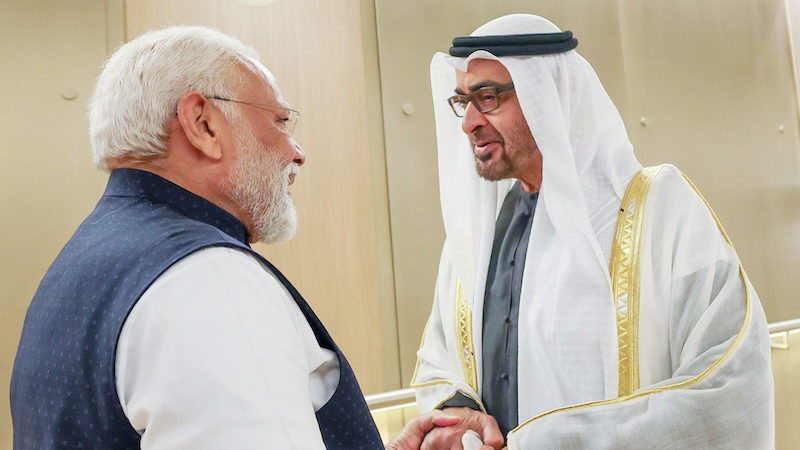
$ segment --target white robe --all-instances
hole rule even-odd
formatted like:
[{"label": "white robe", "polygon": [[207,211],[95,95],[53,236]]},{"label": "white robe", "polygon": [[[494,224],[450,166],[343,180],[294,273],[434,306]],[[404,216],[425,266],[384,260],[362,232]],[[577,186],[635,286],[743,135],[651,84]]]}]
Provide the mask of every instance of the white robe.
[{"label": "white robe", "polygon": [[[519,426],[507,436],[510,448],[621,447],[715,447],[758,448],[774,446],[773,392],[766,321],[757,297],[739,267],[739,260],[704,201],[674,167],[664,166],[652,182],[645,206],[639,267],[640,298],[638,354],[639,388],[631,395],[619,398],[619,358],[616,315],[608,266],[620,202],[630,179],[640,170],[620,117],[588,63],[574,51],[540,57],[496,57],[481,50],[464,59],[436,54],[431,67],[439,153],[441,199],[446,233],[432,313],[425,331],[412,384],[416,389],[421,411],[433,409],[459,391],[481,404],[481,337],[483,294],[497,211],[512,181],[488,182],[477,178],[468,144],[445,100],[455,86],[454,66],[464,70],[472,58],[498,59],[509,70],[524,114],[543,157],[543,180],[529,242],[520,302],[518,380]],[[554,32],[559,30],[541,17],[515,14],[491,22],[472,33],[484,35]],[[469,324],[457,322],[468,308]]]}]

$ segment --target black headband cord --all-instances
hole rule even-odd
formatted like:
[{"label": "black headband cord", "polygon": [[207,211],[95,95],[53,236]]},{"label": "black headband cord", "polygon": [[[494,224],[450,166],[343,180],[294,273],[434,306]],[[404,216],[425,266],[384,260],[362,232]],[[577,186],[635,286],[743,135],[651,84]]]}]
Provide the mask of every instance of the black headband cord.
[{"label": "black headband cord", "polygon": [[450,55],[457,57],[466,57],[478,50],[484,50],[496,56],[515,56],[542,55],[560,53],[574,49],[579,42],[569,30],[561,32],[551,33],[508,35],[482,36],[471,36],[457,37],[453,39],[453,45],[449,50]]}]

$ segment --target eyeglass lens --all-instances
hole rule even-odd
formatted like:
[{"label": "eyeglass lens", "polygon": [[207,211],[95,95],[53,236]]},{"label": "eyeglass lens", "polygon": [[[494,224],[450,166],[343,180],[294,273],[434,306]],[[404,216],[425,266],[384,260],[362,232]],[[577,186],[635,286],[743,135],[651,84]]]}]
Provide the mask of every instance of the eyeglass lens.
[{"label": "eyeglass lens", "polygon": [[288,118],[284,121],[286,129],[290,134],[294,132],[296,126],[299,118],[299,114],[295,111],[289,109],[285,109]]},{"label": "eyeglass lens", "polygon": [[498,93],[496,87],[483,87],[467,95],[455,95],[448,100],[450,104],[457,116],[462,117],[465,113],[470,100],[481,113],[489,112],[499,107]]},{"label": "eyeglass lens", "polygon": [[268,111],[277,109],[285,111],[286,118],[281,118],[285,129],[289,134],[293,134],[294,130],[299,119],[299,112],[286,107],[274,105],[266,105],[239,100],[226,98],[224,97],[207,95],[208,98],[217,100],[237,103]]}]

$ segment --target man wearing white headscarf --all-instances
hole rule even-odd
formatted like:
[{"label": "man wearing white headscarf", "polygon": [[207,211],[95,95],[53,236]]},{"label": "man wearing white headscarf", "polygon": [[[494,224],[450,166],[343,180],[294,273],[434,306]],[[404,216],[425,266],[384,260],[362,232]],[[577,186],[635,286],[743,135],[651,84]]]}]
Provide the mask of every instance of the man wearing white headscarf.
[{"label": "man wearing white headscarf", "polygon": [[[621,118],[590,65],[574,49],[578,41],[542,17],[517,14],[492,20],[467,37],[455,39],[449,55],[435,54],[431,68],[439,157],[441,200],[446,235],[431,314],[422,342],[413,381],[421,411],[441,408],[466,416],[478,416],[489,429],[494,417],[510,448],[643,447],[761,448],[774,446],[773,390],[768,333],[762,307],[725,232],[702,197],[674,165],[643,169],[636,159]],[[436,429],[427,436],[422,448],[458,444],[463,428]],[[494,432],[482,433],[485,443],[499,447]]]}]

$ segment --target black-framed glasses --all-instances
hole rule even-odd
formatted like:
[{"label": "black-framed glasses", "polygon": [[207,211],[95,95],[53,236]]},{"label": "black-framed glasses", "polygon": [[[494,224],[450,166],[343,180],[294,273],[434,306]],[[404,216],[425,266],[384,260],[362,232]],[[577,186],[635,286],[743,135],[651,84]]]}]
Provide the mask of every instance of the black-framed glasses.
[{"label": "black-framed glasses", "polygon": [[290,134],[293,134],[294,130],[299,119],[300,113],[299,111],[286,107],[275,105],[269,105],[249,102],[217,96],[207,96],[207,98],[223,101],[227,101],[251,106],[260,109],[266,108],[279,109],[286,111],[287,118],[282,118],[285,130]]},{"label": "black-framed glasses", "polygon": [[476,109],[483,114],[497,109],[501,104],[499,94],[514,89],[514,84],[512,82],[507,84],[496,86],[486,86],[478,89],[468,94],[457,94],[447,99],[456,116],[463,117],[470,102],[472,102]]}]

